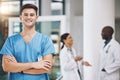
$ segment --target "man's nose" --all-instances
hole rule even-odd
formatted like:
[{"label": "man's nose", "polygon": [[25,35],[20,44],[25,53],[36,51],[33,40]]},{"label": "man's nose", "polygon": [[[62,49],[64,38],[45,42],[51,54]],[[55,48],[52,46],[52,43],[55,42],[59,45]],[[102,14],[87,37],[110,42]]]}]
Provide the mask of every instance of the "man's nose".
[{"label": "man's nose", "polygon": [[28,14],[27,18],[31,18],[30,14],[29,16]]}]

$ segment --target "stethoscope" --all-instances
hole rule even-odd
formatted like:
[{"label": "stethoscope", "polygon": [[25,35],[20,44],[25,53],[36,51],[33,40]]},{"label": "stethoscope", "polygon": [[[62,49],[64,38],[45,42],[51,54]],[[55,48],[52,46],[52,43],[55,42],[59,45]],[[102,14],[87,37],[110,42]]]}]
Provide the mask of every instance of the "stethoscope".
[{"label": "stethoscope", "polygon": [[[79,70],[78,63],[76,62],[78,70],[78,75],[79,73],[80,80],[82,80],[81,72]],[[73,53],[72,49],[67,49],[68,53],[69,51],[71,55],[73,58],[75,57]]]}]

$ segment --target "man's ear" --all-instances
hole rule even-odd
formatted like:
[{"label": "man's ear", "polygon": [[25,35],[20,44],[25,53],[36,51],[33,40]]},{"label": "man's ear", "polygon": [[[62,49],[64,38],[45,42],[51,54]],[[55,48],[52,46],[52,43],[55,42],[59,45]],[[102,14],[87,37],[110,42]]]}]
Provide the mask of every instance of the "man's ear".
[{"label": "man's ear", "polygon": [[37,20],[39,16],[36,16],[36,18]]},{"label": "man's ear", "polygon": [[36,22],[37,20],[39,16],[36,16]]}]

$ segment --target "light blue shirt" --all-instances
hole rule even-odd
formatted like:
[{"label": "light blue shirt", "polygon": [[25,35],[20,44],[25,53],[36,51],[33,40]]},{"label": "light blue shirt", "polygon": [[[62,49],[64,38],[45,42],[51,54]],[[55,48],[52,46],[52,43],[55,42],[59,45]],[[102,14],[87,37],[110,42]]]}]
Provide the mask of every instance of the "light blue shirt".
[{"label": "light blue shirt", "polygon": [[[55,52],[55,49],[53,45],[52,40],[47,36],[37,32],[33,38],[30,43],[26,44],[26,43],[22,37],[19,33],[12,36],[7,39],[1,50],[0,54],[4,55],[4,54],[8,55],[12,55],[16,58],[17,62],[22,63],[33,62],[37,62],[39,57],[42,57],[48,54],[53,54],[54,56]],[[47,73],[43,74],[39,74],[35,75],[20,73],[19,72],[17,73],[9,73],[9,80],[49,80],[48,74]]]}]

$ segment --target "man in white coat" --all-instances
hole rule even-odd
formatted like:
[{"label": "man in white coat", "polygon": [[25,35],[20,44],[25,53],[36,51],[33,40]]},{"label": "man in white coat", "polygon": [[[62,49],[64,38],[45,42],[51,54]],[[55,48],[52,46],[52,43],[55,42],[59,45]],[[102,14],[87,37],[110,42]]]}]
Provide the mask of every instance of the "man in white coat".
[{"label": "man in white coat", "polygon": [[119,74],[120,70],[119,71],[120,67],[120,45],[116,40],[112,38],[112,36],[114,32],[113,28],[110,26],[105,26],[102,30],[102,34],[101,32],[102,38],[106,41],[103,43],[105,43],[100,52],[101,52],[100,55],[100,75],[99,80],[119,80],[120,76],[120,72]]}]

